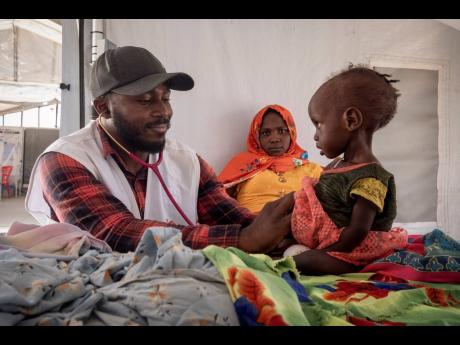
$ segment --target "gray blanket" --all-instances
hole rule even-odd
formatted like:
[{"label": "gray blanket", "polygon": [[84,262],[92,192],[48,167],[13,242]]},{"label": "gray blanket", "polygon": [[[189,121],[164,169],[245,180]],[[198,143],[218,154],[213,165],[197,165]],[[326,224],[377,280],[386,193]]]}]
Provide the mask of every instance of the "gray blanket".
[{"label": "gray blanket", "polygon": [[199,251],[192,250],[182,244],[180,230],[169,228],[151,228],[146,230],[135,252],[126,254],[106,252],[89,248],[76,259],[63,257],[27,254],[20,252],[14,248],[3,248],[0,252],[0,325],[238,325],[239,323],[225,283],[212,263]]}]

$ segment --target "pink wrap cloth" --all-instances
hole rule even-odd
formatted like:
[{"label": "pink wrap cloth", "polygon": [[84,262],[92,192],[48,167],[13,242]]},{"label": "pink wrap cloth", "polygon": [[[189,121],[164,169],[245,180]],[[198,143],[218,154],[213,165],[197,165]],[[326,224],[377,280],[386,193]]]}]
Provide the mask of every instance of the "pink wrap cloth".
[{"label": "pink wrap cloth", "polygon": [[0,236],[0,244],[4,247],[12,247],[24,252],[48,254],[67,256],[79,256],[81,249],[94,248],[103,252],[111,252],[110,246],[105,242],[92,236],[89,232],[82,230],[76,226],[65,223],[58,223],[41,226],[14,222],[5,236]]}]

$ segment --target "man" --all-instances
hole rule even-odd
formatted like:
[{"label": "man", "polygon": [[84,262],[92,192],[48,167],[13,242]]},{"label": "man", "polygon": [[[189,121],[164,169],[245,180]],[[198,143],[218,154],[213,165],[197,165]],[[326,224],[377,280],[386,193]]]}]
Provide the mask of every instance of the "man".
[{"label": "man", "polygon": [[[173,114],[170,102],[170,90],[190,90],[194,85],[193,79],[185,73],[167,73],[160,61],[144,48],[127,46],[106,51],[95,62],[91,72],[90,87],[94,98],[93,105],[99,116],[98,120],[92,121],[84,128],[51,144],[39,158],[33,168],[26,198],[26,209],[41,222],[54,221],[71,223],[106,241],[113,249],[122,252],[134,250],[146,228],[153,226],[170,226],[182,229],[184,243],[197,250],[210,244],[237,247],[247,252],[266,252],[276,247],[290,230],[290,220],[293,203],[293,194],[268,205],[256,217],[228,196],[209,165],[187,146],[165,137]],[[147,163],[153,164],[150,170]]]}]

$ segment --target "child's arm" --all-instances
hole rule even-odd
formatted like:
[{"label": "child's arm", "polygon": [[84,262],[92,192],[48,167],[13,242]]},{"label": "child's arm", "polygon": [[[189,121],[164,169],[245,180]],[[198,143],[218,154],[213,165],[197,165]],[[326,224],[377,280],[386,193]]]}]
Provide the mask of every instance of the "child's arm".
[{"label": "child's arm", "polygon": [[360,244],[364,240],[371,228],[377,211],[377,206],[373,203],[357,195],[357,200],[353,207],[351,219],[350,223],[343,231],[338,242],[335,243],[328,247],[321,249],[321,251],[330,252],[328,251],[346,252],[350,252]]}]

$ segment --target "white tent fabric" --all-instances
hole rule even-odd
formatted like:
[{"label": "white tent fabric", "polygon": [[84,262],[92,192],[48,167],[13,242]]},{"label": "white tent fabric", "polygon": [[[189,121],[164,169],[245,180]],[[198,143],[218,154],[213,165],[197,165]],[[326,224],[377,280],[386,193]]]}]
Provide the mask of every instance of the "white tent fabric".
[{"label": "white tent fabric", "polygon": [[62,34],[60,26],[48,20],[26,19],[1,19],[0,24],[0,114],[19,109],[32,107],[44,102],[60,101],[60,93],[59,84],[61,80],[61,46]]},{"label": "white tent fabric", "polygon": [[398,215],[396,220],[402,222],[431,222],[437,220],[437,204],[438,200],[437,185],[437,172],[439,163],[438,150],[438,120],[437,115],[438,95],[437,91],[438,83],[438,71],[417,69],[389,68],[376,68],[381,73],[385,73],[400,81],[393,85],[400,91],[401,95],[398,101],[398,110],[393,120],[385,127],[375,134],[373,144],[374,153],[384,164],[386,169],[394,173],[397,187],[397,197]]},{"label": "white tent fabric", "polygon": [[[279,103],[292,111],[298,127],[299,143],[309,151],[312,160],[322,163],[327,161],[317,153],[313,141],[314,129],[308,119],[307,104],[314,91],[333,73],[345,68],[349,62],[362,63],[377,61],[389,62],[378,67],[395,67],[395,61],[407,68],[425,68],[419,66],[436,66],[440,76],[438,87],[438,143],[439,163],[436,170],[438,200],[435,221],[449,234],[460,240],[460,180],[458,176],[460,169],[460,118],[458,114],[460,107],[460,32],[435,20],[124,20],[107,20],[107,38],[119,46],[126,45],[142,46],[152,51],[164,64],[168,71],[183,71],[192,75],[197,85],[191,92],[173,92],[172,101],[175,114],[170,135],[190,145],[219,171],[232,155],[244,149],[249,124],[256,111],[269,103]],[[381,134],[390,146],[392,140],[392,132],[383,130]],[[420,182],[414,179],[415,188],[424,188]]]}]

